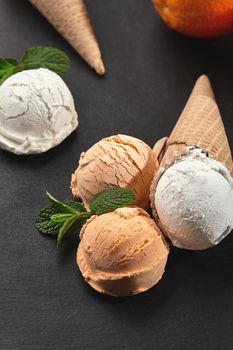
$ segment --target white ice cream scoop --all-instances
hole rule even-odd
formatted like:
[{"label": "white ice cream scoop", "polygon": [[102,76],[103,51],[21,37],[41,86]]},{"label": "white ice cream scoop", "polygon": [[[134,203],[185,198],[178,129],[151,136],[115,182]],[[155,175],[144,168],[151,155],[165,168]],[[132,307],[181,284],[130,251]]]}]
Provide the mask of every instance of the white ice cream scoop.
[{"label": "white ice cream scoop", "polygon": [[154,199],[160,226],[175,246],[188,249],[205,249],[219,243],[233,228],[233,180],[225,166],[219,162],[209,158],[199,149],[195,149],[190,151],[189,155],[177,160],[173,165],[166,170],[160,179],[157,186]]},{"label": "white ice cream scoop", "polygon": [[175,246],[190,249],[205,249],[217,244],[230,233],[233,227],[233,164],[230,146],[218,106],[208,77],[203,74],[196,82],[189,98],[182,112],[169,137],[159,141],[154,148],[159,164],[159,169],[155,173],[150,192],[151,205],[153,214],[160,228],[171,240]]},{"label": "white ice cream scoop", "polygon": [[44,152],[54,147],[59,144],[77,128],[78,124],[77,114],[75,108],[73,98],[70,91],[62,79],[55,73],[47,69],[42,69],[29,70],[20,72],[8,78],[0,87],[0,147],[15,154],[32,154]]}]

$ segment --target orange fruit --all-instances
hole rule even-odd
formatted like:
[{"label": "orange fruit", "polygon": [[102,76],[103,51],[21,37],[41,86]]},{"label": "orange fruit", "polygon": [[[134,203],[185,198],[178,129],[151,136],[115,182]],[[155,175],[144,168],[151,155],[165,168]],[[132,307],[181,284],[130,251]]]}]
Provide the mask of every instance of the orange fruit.
[{"label": "orange fruit", "polygon": [[157,11],[162,18],[168,25],[170,27],[179,32],[189,36],[206,38],[222,36],[223,35],[233,33],[233,0],[152,0],[153,3]]}]

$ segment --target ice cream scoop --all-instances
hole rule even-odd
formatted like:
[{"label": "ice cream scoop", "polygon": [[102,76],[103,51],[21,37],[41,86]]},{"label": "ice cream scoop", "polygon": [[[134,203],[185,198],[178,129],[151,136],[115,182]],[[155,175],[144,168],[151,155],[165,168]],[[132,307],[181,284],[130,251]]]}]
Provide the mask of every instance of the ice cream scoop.
[{"label": "ice cream scoop", "polygon": [[171,134],[168,139],[164,139],[153,149],[158,152],[157,157],[160,164],[152,182],[150,196],[153,213],[157,223],[165,235],[167,235],[175,246],[190,249],[205,249],[219,243],[233,229],[233,166],[230,148],[219,110],[209,81],[206,76],[201,76],[198,80],[186,105]]},{"label": "ice cream scoop", "polygon": [[77,128],[78,124],[77,115],[74,104],[73,98],[70,91],[62,79],[55,73],[47,69],[39,69],[23,71],[9,77],[0,87],[0,147],[15,154],[32,154],[44,152],[59,144]]},{"label": "ice cream scoop", "polygon": [[158,216],[163,230],[175,246],[188,249],[205,249],[217,244],[233,229],[233,180],[225,166],[219,162],[209,158],[199,149],[192,149],[188,155],[179,159],[170,167],[165,172],[160,179],[157,186],[154,198]]},{"label": "ice cream scoop", "polygon": [[117,135],[105,138],[99,141],[86,152],[81,154],[79,165],[77,169],[72,176],[71,186],[73,195],[82,199],[87,208],[94,195],[108,188],[114,187],[129,188],[134,192],[136,200],[135,204],[140,207],[145,208],[149,205],[149,190],[153,175],[158,165],[157,160],[151,148],[142,141],[136,138],[124,135]]},{"label": "ice cream scoop", "polygon": [[91,217],[83,227],[80,234],[81,240],[77,253],[77,263],[85,280],[97,291],[115,296],[125,296],[140,293],[147,290],[156,284],[160,280],[163,275],[169,251],[169,248],[156,224],[143,209],[136,207],[126,207],[117,209],[113,212]]}]

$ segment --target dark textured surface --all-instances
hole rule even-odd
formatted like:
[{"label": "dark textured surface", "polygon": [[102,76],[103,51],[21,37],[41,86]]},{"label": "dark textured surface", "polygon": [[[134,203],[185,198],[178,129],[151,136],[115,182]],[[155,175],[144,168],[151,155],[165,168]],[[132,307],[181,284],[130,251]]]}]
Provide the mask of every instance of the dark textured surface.
[{"label": "dark textured surface", "polygon": [[78,239],[74,236],[67,237],[58,251],[54,241],[36,233],[34,219],[38,210],[46,202],[44,188],[60,198],[70,197],[69,185],[71,173],[77,164],[80,153],[102,137],[120,132],[141,138],[151,145],[159,138],[169,133],[181,110],[196,78],[203,73],[209,74],[216,94],[230,141],[233,147],[233,84],[233,40],[197,41],[180,36],[166,28],[155,14],[149,1],[139,0],[88,0],[87,4],[101,47],[107,70],[107,77],[101,78],[96,75],[88,67],[26,0],[0,0],[0,18],[1,56],[20,56],[23,50],[34,45],[50,45],[66,50],[73,62],[72,69],[64,78],[73,93],[79,114],[80,124],[79,130],[57,148],[41,156],[19,157],[0,151],[0,206],[1,244],[0,265],[1,274],[0,287],[0,350],[7,350],[143,349],[172,350],[231,350],[233,341],[232,323],[233,317],[233,280],[232,276],[233,236],[229,237],[217,247],[204,252],[194,252],[172,249],[164,278],[158,285],[146,293],[129,298],[117,299],[99,295],[83,281],[75,263],[75,256]]}]

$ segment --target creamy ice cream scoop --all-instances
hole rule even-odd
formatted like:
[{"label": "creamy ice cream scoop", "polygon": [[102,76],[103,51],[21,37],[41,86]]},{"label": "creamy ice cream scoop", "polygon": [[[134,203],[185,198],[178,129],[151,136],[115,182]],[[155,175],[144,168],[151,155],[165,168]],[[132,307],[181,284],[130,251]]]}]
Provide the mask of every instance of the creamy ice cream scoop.
[{"label": "creamy ice cream scoop", "polygon": [[23,71],[9,77],[0,87],[0,147],[16,154],[31,154],[44,152],[59,144],[77,128],[78,124],[77,115],[74,104],[73,98],[70,91],[62,79],[55,73],[47,69],[39,69]]},{"label": "creamy ice cream scoop", "polygon": [[91,217],[83,227],[80,234],[81,240],[77,253],[77,263],[85,280],[97,291],[115,296],[125,296],[139,293],[147,290],[153,286],[160,280],[163,275],[169,251],[169,248],[156,224],[143,209],[135,207],[131,208],[125,207],[103,215]]},{"label": "creamy ice cream scoop", "polygon": [[105,138],[99,141],[86,152],[81,154],[78,168],[72,176],[71,186],[73,195],[82,199],[86,207],[88,207],[91,199],[98,193],[108,188],[114,187],[129,188],[134,192],[136,200],[135,204],[140,207],[145,208],[149,205],[149,195],[150,185],[155,171],[158,166],[158,162],[151,148],[142,141],[136,138],[124,135],[117,135]]},{"label": "creamy ice cream scoop", "polygon": [[188,155],[176,160],[174,164],[167,169],[161,177],[157,185],[154,197],[159,223],[164,232],[171,240],[175,246],[188,249],[205,249],[217,244],[226,236],[229,234],[233,227],[233,181],[227,168],[221,163],[215,160],[208,158],[206,154],[199,149],[192,149]]}]

